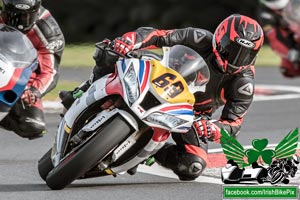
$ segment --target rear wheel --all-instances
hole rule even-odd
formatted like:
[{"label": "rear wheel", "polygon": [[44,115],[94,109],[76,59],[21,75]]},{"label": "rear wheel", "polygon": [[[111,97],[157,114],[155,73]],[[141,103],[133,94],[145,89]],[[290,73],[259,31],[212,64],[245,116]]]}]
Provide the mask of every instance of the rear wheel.
[{"label": "rear wheel", "polygon": [[48,152],[45,154],[44,155],[38,162],[38,169],[40,177],[44,180],[46,180],[46,178],[48,174],[54,167],[52,162],[51,157],[52,148],[50,148]]},{"label": "rear wheel", "polygon": [[92,167],[99,161],[101,160],[117,145],[131,132],[130,126],[119,116],[118,116],[105,126],[99,132],[79,149],[76,151],[72,151],[65,157],[63,161],[50,172],[46,178],[46,183],[50,188],[55,190],[62,189],[75,180],[81,176]]}]

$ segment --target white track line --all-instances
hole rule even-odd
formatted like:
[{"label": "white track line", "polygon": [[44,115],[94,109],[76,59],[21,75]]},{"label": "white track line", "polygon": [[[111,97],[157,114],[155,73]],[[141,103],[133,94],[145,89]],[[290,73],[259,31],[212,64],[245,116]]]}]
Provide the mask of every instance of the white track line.
[{"label": "white track line", "polygon": [[[145,165],[139,165],[138,170],[136,171],[140,172],[153,175],[169,178],[173,178],[174,179],[179,180],[177,176],[170,170],[162,167],[155,163],[150,167]],[[220,178],[209,177],[207,176],[201,176],[195,180],[193,181],[204,183],[210,183],[219,184],[223,184]]]},{"label": "white track line", "polygon": [[270,90],[274,90],[290,92],[297,93],[295,94],[287,94],[269,95],[254,95],[254,101],[267,101],[276,100],[295,99],[300,98],[300,87],[296,86],[291,86],[285,85],[287,86],[279,85],[271,85],[259,84],[254,87],[258,88]]}]

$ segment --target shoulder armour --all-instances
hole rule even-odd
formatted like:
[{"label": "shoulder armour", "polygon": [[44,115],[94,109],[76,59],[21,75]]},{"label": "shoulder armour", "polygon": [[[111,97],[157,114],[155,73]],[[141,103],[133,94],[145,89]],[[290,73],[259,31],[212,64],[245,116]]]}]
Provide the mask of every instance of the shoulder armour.
[{"label": "shoulder armour", "polygon": [[40,17],[37,21],[36,24],[40,32],[48,43],[47,45],[47,49],[58,50],[64,47],[65,42],[63,34],[58,24],[54,18],[48,10],[42,8]]}]

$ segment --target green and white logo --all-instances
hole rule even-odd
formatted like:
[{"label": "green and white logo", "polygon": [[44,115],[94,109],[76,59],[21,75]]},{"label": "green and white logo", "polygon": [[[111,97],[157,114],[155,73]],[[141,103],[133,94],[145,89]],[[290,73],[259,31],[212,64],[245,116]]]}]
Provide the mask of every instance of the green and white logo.
[{"label": "green and white logo", "polygon": [[[221,138],[221,146],[228,162],[226,167],[222,168],[222,179],[224,183],[236,183],[242,181],[248,181],[255,180],[260,183],[267,182],[271,182],[271,184],[282,183],[289,183],[289,177],[294,177],[296,173],[299,162],[299,158],[296,155],[299,139],[298,128],[296,129],[288,133],[278,144],[274,149],[267,149],[268,141],[266,138],[260,139],[254,139],[252,142],[252,148],[245,150],[241,144],[230,134],[223,130],[221,130],[222,137]],[[247,169],[248,166],[252,166],[252,169]]]}]

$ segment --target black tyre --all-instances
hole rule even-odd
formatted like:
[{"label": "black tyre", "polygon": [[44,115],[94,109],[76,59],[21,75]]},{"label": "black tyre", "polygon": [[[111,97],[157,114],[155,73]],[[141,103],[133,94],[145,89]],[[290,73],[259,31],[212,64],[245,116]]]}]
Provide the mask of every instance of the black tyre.
[{"label": "black tyre", "polygon": [[38,171],[41,178],[45,181],[46,181],[46,178],[49,172],[54,168],[51,158],[51,154],[52,148],[50,148],[48,152],[45,154],[44,155],[38,162]]},{"label": "black tyre", "polygon": [[280,171],[276,171],[276,173],[275,171],[272,177],[271,178],[271,182],[270,180],[271,184],[276,184],[283,180],[284,178],[284,173]]},{"label": "black tyre", "polygon": [[62,189],[81,176],[92,167],[99,161],[103,159],[106,154],[108,153],[126,137],[130,133],[131,129],[129,125],[119,116],[118,116],[109,123],[102,129],[92,138],[77,151],[69,154],[64,159],[64,160],[49,173],[46,179],[46,183],[51,189],[56,190]]},{"label": "black tyre", "polygon": [[266,179],[267,179],[268,173],[267,169],[263,168],[261,168],[261,172],[260,170],[258,177],[257,175],[257,181],[259,184],[263,184]]}]

